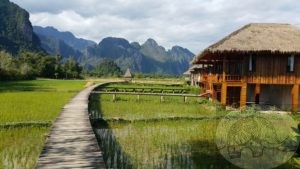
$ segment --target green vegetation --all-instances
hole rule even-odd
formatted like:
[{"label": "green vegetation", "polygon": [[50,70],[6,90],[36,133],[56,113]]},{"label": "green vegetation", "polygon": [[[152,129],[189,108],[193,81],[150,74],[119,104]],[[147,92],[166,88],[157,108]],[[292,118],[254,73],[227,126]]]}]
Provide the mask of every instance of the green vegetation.
[{"label": "green vegetation", "polygon": [[72,78],[79,78],[81,73],[82,69],[75,61],[73,57],[70,57],[68,61],[63,64],[59,55],[54,58],[44,54],[27,52],[21,52],[18,56],[14,57],[6,52],[0,51],[0,80],[6,80],[29,79],[35,79],[36,77],[57,78],[63,78],[67,79]]},{"label": "green vegetation", "polygon": [[19,168],[30,169],[34,167],[40,153],[44,144],[46,134],[50,131],[48,127],[21,127],[23,128],[18,128],[0,129],[0,169],[15,168]]},{"label": "green vegetation", "polygon": [[78,80],[77,81],[71,80],[48,80],[25,81],[5,82],[0,82],[0,153],[0,168],[23,168],[28,169],[33,168],[41,150],[42,150],[46,136],[49,132],[50,126],[60,112],[62,108],[75,93],[83,88],[86,82]]},{"label": "green vegetation", "polygon": [[119,77],[123,74],[119,66],[113,61],[108,59],[105,59],[101,61],[96,65],[96,69],[91,71],[88,73],[90,76],[105,77]]},{"label": "green vegetation", "polygon": [[1,104],[0,111],[0,117],[1,115],[0,123],[15,122],[41,121],[43,122],[52,121],[55,119],[63,106],[75,93],[50,92],[11,92],[9,93],[0,93],[0,100]]},{"label": "green vegetation", "polygon": [[[117,95],[117,101],[112,103],[112,95],[101,95],[100,102],[101,100],[101,109],[103,110],[102,115],[105,120],[120,118],[124,120],[134,120],[157,119],[163,119],[183,117],[186,118],[200,118],[209,116],[210,117],[215,116],[215,112],[209,109],[210,107],[203,103],[207,103],[207,101],[196,98],[188,98],[185,104],[183,97],[177,96],[179,97],[165,96],[164,101],[160,102],[160,96],[140,96],[140,100],[137,102],[137,96],[123,95]],[[200,106],[202,102],[204,105]]]},{"label": "green vegetation", "polygon": [[[109,167],[148,168],[208,168],[215,165],[218,166],[231,166],[231,164],[221,157],[214,142],[217,118],[224,115],[224,111],[217,114],[214,107],[209,103],[202,99],[196,98],[188,98],[186,104],[182,97],[165,97],[162,103],[159,96],[141,96],[138,102],[136,96],[124,95],[117,95],[117,100],[113,103],[111,95],[101,94],[103,95],[93,95],[92,101],[90,107],[94,115],[98,113],[105,122],[95,125],[100,129],[95,129],[99,138],[101,146],[106,150],[105,158]],[[112,84],[107,87],[138,88],[142,87],[149,88],[175,88],[171,86],[152,84]],[[188,88],[181,85],[174,85],[178,88]],[[189,94],[196,91],[188,90]],[[107,129],[103,130],[103,123]],[[117,160],[124,159],[121,161]]]},{"label": "green vegetation", "polygon": [[[218,105],[214,105],[198,98],[189,98],[187,103],[184,102],[182,97],[165,97],[164,102],[160,102],[159,96],[140,96],[139,102],[136,95],[117,95],[117,99],[113,103],[111,95],[103,94],[99,95],[95,94],[92,98],[90,105],[90,111],[94,119],[93,123],[100,145],[104,150],[104,157],[108,167],[113,168],[213,168],[238,168],[225,159],[220,153],[215,142],[217,127],[220,121],[228,112],[218,109]],[[124,88],[141,87],[141,84],[112,84],[107,87],[120,87]],[[278,168],[292,168],[296,166],[295,162],[298,158],[293,158],[287,163]],[[164,85],[144,84],[144,87],[148,87],[165,88],[170,87]],[[245,112],[256,113],[254,109],[250,108],[249,110],[245,110]],[[238,116],[229,116],[228,121],[234,120]],[[287,134],[282,131],[278,134]]]}]

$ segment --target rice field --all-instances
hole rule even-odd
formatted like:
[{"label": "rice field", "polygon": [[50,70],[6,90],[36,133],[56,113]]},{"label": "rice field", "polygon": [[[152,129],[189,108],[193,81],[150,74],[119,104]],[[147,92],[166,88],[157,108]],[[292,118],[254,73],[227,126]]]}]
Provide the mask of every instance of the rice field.
[{"label": "rice field", "polygon": [[[224,158],[221,154],[216,143],[216,132],[220,121],[228,112],[218,109],[218,106],[199,98],[189,98],[186,104],[181,97],[166,97],[162,103],[158,96],[140,96],[139,100],[133,95],[117,95],[117,99],[114,102],[111,95],[103,94],[93,94],[90,106],[90,111],[93,117],[93,125],[100,145],[104,150],[104,158],[109,168],[136,168],[140,169],[163,168],[186,168],[190,169],[205,168],[239,168]],[[295,157],[276,168],[297,168],[297,162],[298,158]],[[137,86],[135,84],[131,85],[127,83],[127,87]],[[233,120],[236,116],[230,116]],[[279,133],[284,134],[287,132],[280,132]]]},{"label": "rice field", "polygon": [[60,112],[62,108],[74,94],[84,88],[86,81],[81,81],[71,80],[67,81],[61,80],[45,80],[24,81],[4,82],[0,82],[0,160],[0,169],[14,168],[27,169],[34,168],[36,161],[43,146],[51,125]]}]

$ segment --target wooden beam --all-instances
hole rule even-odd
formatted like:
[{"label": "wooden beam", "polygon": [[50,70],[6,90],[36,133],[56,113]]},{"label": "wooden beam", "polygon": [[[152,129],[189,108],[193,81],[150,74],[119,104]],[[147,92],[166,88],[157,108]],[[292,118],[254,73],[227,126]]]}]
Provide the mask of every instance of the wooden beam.
[{"label": "wooden beam", "polygon": [[241,87],[240,102],[240,107],[241,109],[245,107],[246,106],[247,94],[247,83],[243,83],[242,87]]},{"label": "wooden beam", "polygon": [[223,108],[226,108],[226,104],[227,92],[227,84],[226,83],[222,83],[221,92],[221,104]]},{"label": "wooden beam", "polygon": [[291,92],[292,96],[292,113],[296,113],[298,112],[298,108],[299,94],[299,86],[298,84],[294,84],[292,88],[292,94]]}]

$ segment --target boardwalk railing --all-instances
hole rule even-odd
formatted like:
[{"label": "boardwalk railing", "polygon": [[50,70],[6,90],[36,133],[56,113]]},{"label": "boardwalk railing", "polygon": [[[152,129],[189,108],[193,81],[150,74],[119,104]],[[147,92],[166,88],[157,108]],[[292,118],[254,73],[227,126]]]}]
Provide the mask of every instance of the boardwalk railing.
[{"label": "boardwalk railing", "polygon": [[184,88],[152,88],[146,88],[138,87],[132,88],[112,87],[104,87],[98,90],[101,90],[99,91],[112,92],[135,92],[152,93],[187,93],[188,90]]},{"label": "boardwalk railing", "polygon": [[113,102],[114,101],[116,100],[116,96],[117,94],[122,95],[135,95],[137,96],[137,100],[139,100],[141,95],[154,96],[160,96],[160,99],[162,103],[164,100],[164,96],[177,96],[182,97],[184,98],[184,102],[187,102],[187,98],[190,97],[202,97],[207,95],[211,93],[204,93],[199,95],[193,94],[187,94],[171,93],[151,93],[135,92],[119,92],[111,91],[113,92],[107,91],[93,91],[90,93],[103,94],[112,94],[113,98]]}]

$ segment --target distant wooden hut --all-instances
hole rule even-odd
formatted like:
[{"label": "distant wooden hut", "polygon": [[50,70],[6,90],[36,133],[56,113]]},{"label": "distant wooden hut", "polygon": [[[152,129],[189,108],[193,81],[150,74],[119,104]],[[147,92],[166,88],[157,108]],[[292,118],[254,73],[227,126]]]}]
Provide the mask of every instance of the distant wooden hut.
[{"label": "distant wooden hut", "polygon": [[185,80],[192,86],[199,86],[200,79],[201,75],[200,77],[200,71],[202,67],[202,65],[194,65],[191,67],[185,72],[183,74],[186,78]]},{"label": "distant wooden hut", "polygon": [[123,77],[126,81],[131,81],[133,77],[131,72],[129,68],[128,67]]},{"label": "distant wooden hut", "polygon": [[211,92],[213,99],[219,100],[223,106],[230,105],[238,105],[242,107],[249,103],[269,105],[273,105],[277,107],[286,107],[294,112],[298,112],[299,98],[300,72],[300,28],[287,24],[257,23],[247,25],[207,48],[193,59],[193,64],[202,64],[201,77],[201,86],[207,91]]}]

